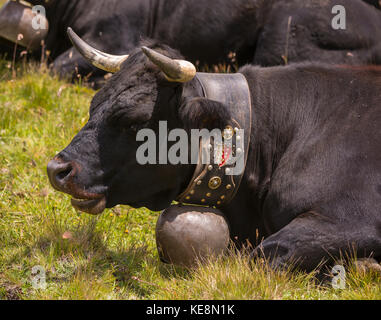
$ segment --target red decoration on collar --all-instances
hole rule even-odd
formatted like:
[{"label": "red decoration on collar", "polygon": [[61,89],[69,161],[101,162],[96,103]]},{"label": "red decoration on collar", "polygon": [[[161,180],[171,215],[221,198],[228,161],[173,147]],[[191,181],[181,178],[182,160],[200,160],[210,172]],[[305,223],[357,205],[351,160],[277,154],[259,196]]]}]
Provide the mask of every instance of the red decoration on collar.
[{"label": "red decoration on collar", "polygon": [[224,146],[221,158],[221,162],[219,164],[220,169],[222,167],[227,163],[229,159],[232,154],[232,149],[233,148]]}]

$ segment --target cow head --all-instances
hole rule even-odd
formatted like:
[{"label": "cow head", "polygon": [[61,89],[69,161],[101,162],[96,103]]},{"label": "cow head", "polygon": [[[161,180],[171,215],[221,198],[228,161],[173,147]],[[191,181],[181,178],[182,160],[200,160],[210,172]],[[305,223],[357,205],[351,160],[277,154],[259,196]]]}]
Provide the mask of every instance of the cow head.
[{"label": "cow head", "polygon": [[[148,128],[158,132],[159,121],[167,121],[169,128],[197,127],[196,119],[205,119],[206,115],[190,100],[182,94],[187,85],[187,92],[193,92],[196,98],[198,89],[194,78],[196,71],[192,64],[183,60],[177,52],[165,46],[151,44],[136,50],[128,56],[110,56],[90,47],[72,33],[71,37],[78,50],[94,64],[106,70],[117,71],[108,82],[95,96],[91,104],[89,120],[68,146],[55,157],[48,165],[48,176],[53,187],[72,196],[72,205],[79,210],[93,214],[99,214],[107,207],[112,207],[118,204],[127,204],[134,207],[146,207],[155,211],[165,209],[185,189],[193,174],[194,165],[141,165],[137,163],[136,153],[140,143],[136,141],[137,130]],[[207,113],[215,117],[217,111],[208,109]],[[185,124],[186,119],[193,121]],[[224,114],[220,108],[218,114]]]}]

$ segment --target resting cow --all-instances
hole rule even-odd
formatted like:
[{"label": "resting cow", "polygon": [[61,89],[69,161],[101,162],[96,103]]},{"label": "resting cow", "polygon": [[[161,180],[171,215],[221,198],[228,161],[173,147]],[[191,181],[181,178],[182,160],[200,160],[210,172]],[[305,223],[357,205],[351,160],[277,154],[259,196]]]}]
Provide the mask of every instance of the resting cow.
[{"label": "resting cow", "polygon": [[[377,89],[381,84],[381,68],[371,67],[331,66],[320,64],[297,64],[292,66],[264,68],[248,65],[239,70],[239,82],[231,85],[232,89],[242,91],[247,80],[251,101],[251,131],[245,133],[251,138],[247,146],[247,163],[237,193],[228,201],[217,204],[227,218],[231,231],[232,240],[239,244],[249,241],[253,244],[263,237],[264,241],[254,250],[254,255],[262,251],[277,267],[297,258],[302,268],[310,270],[318,265],[321,260],[336,257],[348,250],[354,250],[359,257],[371,255],[381,258],[381,132],[381,97]],[[193,164],[163,165],[139,165],[136,158],[139,145],[135,136],[142,128],[149,128],[158,133],[159,121],[168,121],[168,130],[181,127],[189,132],[193,128],[224,128],[233,122],[234,112],[226,104],[206,98],[202,83],[207,84],[208,74],[196,73],[194,66],[169,47],[155,43],[146,44],[149,48],[135,49],[128,57],[105,56],[88,46],[70,30],[70,35],[80,52],[95,59],[93,63],[117,72],[96,95],[91,104],[89,121],[68,146],[48,164],[48,174],[53,188],[71,195],[73,207],[88,213],[99,214],[105,209],[120,204],[147,208],[156,211],[165,209],[186,190],[196,169]],[[218,184],[218,180],[210,179],[210,190]],[[218,75],[222,79],[231,79],[231,75]],[[233,101],[232,106],[241,102]]]},{"label": "resting cow", "polygon": [[[29,0],[34,5],[42,4],[46,7],[50,28],[45,42],[56,69],[63,73],[71,74],[75,71],[85,76],[92,73],[93,78],[103,76],[103,72],[89,66],[85,61],[72,47],[66,36],[66,29],[69,25],[83,38],[98,49],[115,54],[123,54],[131,51],[137,47],[141,38],[152,38],[179,50],[186,58],[194,63],[207,64],[231,63],[231,53],[235,52],[238,65],[249,63],[265,66],[282,65],[288,63],[307,61],[320,61],[330,63],[361,64],[381,64],[381,11],[362,1],[356,0],[215,0],[211,1],[197,0],[133,0],[129,1],[111,0]],[[332,28],[332,21],[336,15],[331,12],[334,5],[343,5],[346,10],[346,30],[336,30]],[[9,51],[13,52],[13,45]],[[40,50],[35,54],[40,55]]]}]

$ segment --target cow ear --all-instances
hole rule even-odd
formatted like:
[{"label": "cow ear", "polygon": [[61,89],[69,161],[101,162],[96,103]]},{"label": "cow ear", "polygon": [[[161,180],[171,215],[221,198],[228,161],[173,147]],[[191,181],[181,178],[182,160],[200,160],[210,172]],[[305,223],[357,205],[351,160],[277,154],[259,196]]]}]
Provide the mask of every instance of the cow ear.
[{"label": "cow ear", "polygon": [[181,119],[186,129],[207,129],[211,130],[215,129],[219,129],[223,130],[226,126],[231,118],[231,115],[227,107],[223,104],[219,102],[205,98],[200,97],[189,100],[183,104],[180,108],[179,113]]}]

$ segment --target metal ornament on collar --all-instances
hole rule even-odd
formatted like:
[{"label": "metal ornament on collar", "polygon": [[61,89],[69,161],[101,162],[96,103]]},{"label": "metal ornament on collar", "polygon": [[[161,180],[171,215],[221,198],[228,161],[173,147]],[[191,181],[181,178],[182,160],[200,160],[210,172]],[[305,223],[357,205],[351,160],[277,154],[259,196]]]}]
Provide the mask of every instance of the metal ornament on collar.
[{"label": "metal ornament on collar", "polygon": [[[199,157],[195,172],[190,183],[186,189],[177,199],[180,203],[213,207],[220,207],[229,203],[234,197],[238,189],[245,171],[250,141],[251,129],[251,101],[249,87],[246,79],[241,73],[231,74],[219,74],[197,73],[196,78],[199,82],[203,90],[204,97],[222,103],[228,107],[232,116],[230,122],[226,127],[222,135],[223,141],[221,145],[215,145],[212,140],[206,141],[201,140],[200,144]],[[243,161],[244,167],[239,174],[232,174],[236,165],[228,162],[227,158],[232,156]],[[209,159],[214,159],[215,154],[219,155],[219,161],[204,164],[202,158],[204,154],[209,154]],[[225,145],[231,146],[227,151]],[[240,135],[243,130],[244,135]]]}]

